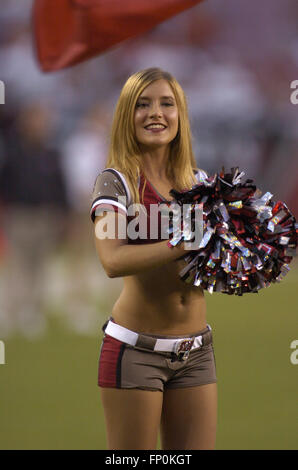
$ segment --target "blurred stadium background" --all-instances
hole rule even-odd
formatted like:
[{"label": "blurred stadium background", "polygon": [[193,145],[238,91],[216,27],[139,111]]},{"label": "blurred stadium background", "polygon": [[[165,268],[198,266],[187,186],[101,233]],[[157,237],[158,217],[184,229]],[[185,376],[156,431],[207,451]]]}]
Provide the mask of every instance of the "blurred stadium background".
[{"label": "blurred stadium background", "polygon": [[[210,173],[222,167],[238,166],[254,179],[262,190],[272,192],[276,199],[284,200],[298,218],[298,151],[297,140],[298,108],[290,102],[290,83],[298,77],[298,4],[296,0],[253,0],[239,4],[238,0],[209,0],[162,24],[147,34],[129,41],[92,60],[53,74],[40,73],[33,51],[30,15],[32,0],[2,0],[0,12],[0,78],[5,84],[5,104],[0,106],[0,338],[5,344],[6,364],[0,366],[0,449],[106,449],[102,409],[97,384],[97,365],[102,326],[121,290],[122,280],[107,278],[96,256],[93,239],[93,226],[89,217],[90,196],[96,176],[104,168],[112,114],[119,93],[127,77],[137,70],[151,66],[160,66],[174,74],[186,91],[192,124],[194,145],[198,165]],[[297,338],[297,294],[298,266],[296,260],[284,281],[261,292],[237,298],[207,293],[208,321],[213,327],[219,391],[219,412],[217,449],[297,449],[297,367],[290,362],[290,343]]]}]

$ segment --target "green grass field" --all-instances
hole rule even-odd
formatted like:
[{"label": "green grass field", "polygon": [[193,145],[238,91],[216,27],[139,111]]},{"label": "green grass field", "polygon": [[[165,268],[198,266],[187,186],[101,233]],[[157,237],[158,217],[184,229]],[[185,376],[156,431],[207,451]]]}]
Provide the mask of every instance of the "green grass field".
[{"label": "green grass field", "polygon": [[[298,421],[297,403],[298,365],[293,365],[290,360],[291,350],[290,345],[293,340],[298,339],[297,312],[298,265],[293,263],[290,272],[280,284],[273,285],[257,294],[249,294],[239,297],[207,293],[208,321],[213,328],[219,395],[217,449],[297,449]],[[48,315],[49,328],[45,337],[38,340],[28,340],[16,335],[5,342],[6,364],[0,366],[0,449],[106,449],[103,415],[97,383],[97,372],[101,319],[98,324],[98,337],[81,336],[65,328],[56,315]]]}]

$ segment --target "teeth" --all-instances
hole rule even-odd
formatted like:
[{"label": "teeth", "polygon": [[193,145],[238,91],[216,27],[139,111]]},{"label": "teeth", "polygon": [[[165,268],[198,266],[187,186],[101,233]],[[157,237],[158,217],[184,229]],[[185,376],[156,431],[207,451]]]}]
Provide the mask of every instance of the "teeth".
[{"label": "teeth", "polygon": [[153,124],[145,127],[148,129],[155,128],[161,128],[161,129],[165,128],[165,126],[158,124]]}]

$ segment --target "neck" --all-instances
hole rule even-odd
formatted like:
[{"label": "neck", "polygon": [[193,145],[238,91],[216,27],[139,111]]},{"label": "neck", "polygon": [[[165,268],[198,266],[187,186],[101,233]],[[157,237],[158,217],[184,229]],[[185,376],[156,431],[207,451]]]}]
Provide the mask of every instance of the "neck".
[{"label": "neck", "polygon": [[167,163],[169,156],[169,147],[146,150],[142,152],[142,158],[143,170],[147,177],[152,180],[161,179],[166,179],[166,171]]}]

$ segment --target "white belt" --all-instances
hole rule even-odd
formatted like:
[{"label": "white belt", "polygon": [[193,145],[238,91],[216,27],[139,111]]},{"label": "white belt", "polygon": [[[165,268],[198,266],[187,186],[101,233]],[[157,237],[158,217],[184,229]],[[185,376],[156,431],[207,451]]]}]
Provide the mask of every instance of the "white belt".
[{"label": "white belt", "polygon": [[[168,339],[156,338],[156,341],[153,350],[163,352],[173,352],[177,354],[183,354],[187,357],[190,350],[196,349],[202,347],[204,334],[199,336],[191,337]],[[110,320],[107,325],[104,331],[107,335],[111,336],[121,341],[134,346],[136,345],[138,340],[142,335],[128,329]],[[209,331],[211,331],[211,326],[207,325]]]}]

